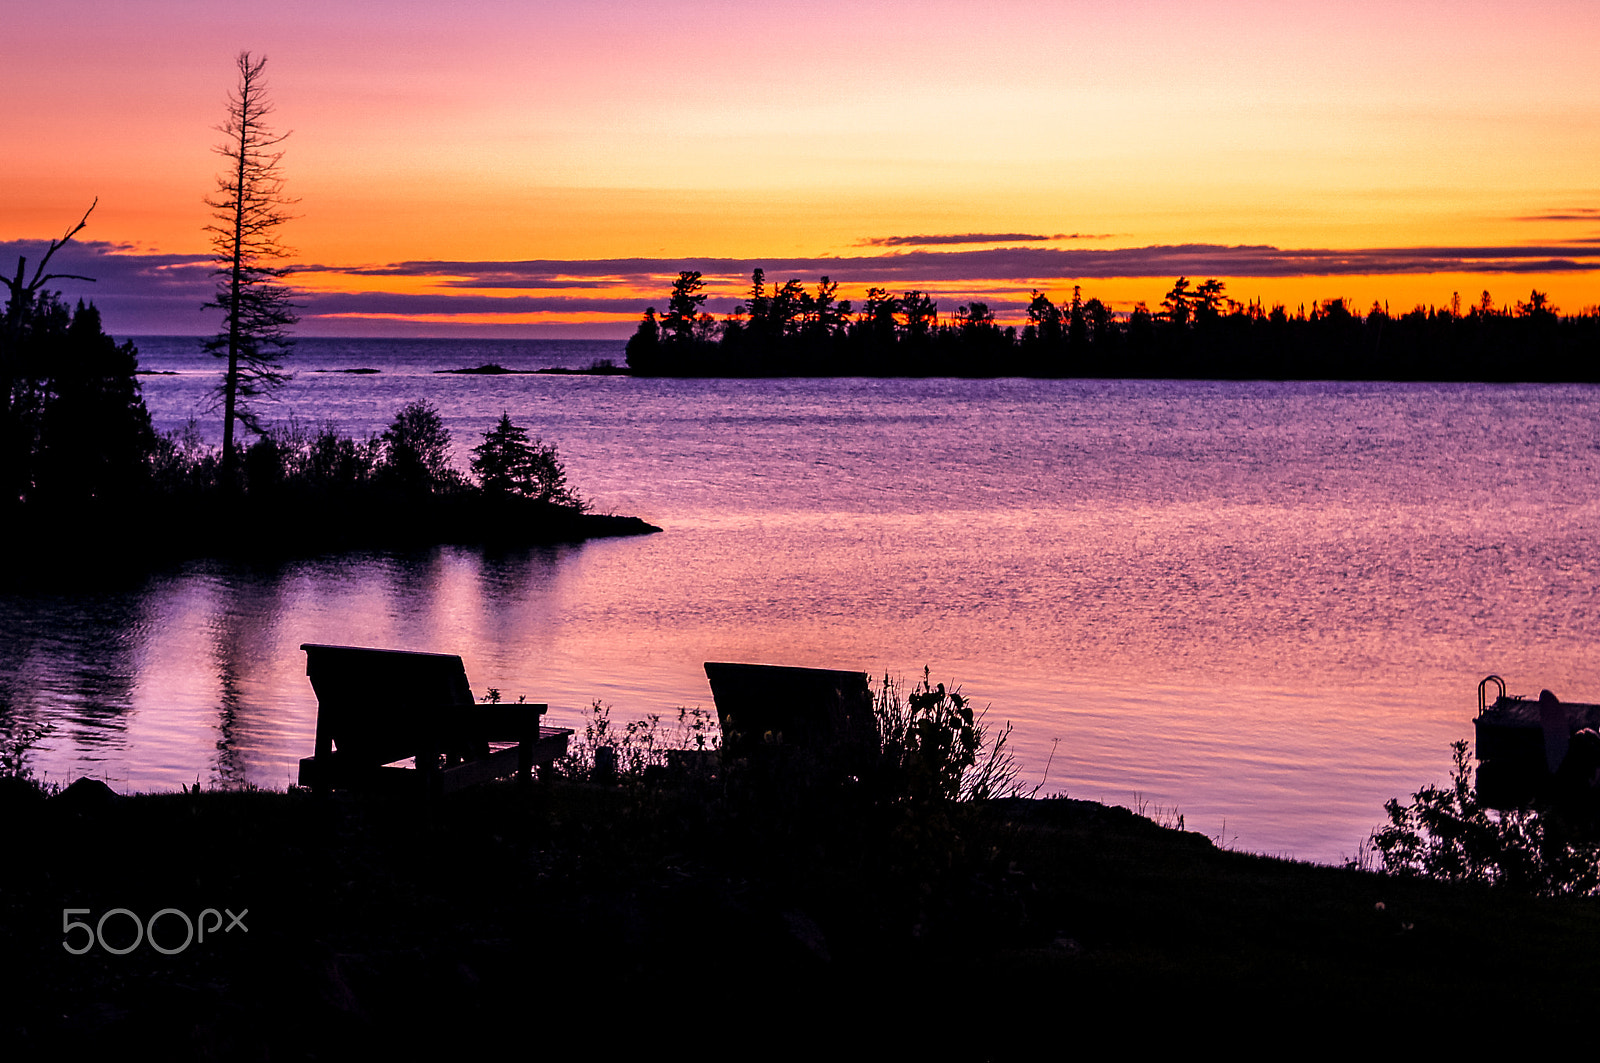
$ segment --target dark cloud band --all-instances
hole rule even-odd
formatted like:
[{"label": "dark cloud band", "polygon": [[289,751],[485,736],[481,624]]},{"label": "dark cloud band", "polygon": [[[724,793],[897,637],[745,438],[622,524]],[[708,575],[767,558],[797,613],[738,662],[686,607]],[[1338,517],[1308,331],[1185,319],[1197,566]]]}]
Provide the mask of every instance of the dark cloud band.
[{"label": "dark cloud band", "polygon": [[638,285],[675,277],[679,270],[698,270],[709,279],[747,278],[754,268],[763,268],[770,280],[824,276],[852,284],[923,287],[931,284],[1190,276],[1277,277],[1450,273],[1506,273],[1592,271],[1600,268],[1600,250],[1564,243],[1546,246],[1429,247],[1342,250],[1322,249],[1281,249],[1264,245],[1172,245],[1119,249],[1014,248],[952,251],[907,251],[888,254],[827,257],[739,259],[721,258],[565,260],[528,260],[516,262],[412,261],[380,267],[385,276],[439,277],[450,287],[579,287],[598,282]]},{"label": "dark cloud band", "polygon": [[[362,277],[406,277],[431,280],[436,290],[426,293],[328,292],[298,295],[307,324],[319,316],[352,315],[637,314],[647,300],[633,293],[641,289],[662,291],[680,270],[697,270],[723,290],[745,284],[754,268],[763,268],[771,281],[826,276],[851,286],[971,292],[1008,285],[1023,287],[1109,279],[1194,277],[1274,278],[1455,273],[1480,274],[1586,273],[1600,270],[1600,243],[1563,241],[1544,245],[1349,249],[1283,249],[1265,245],[1184,244],[1113,249],[1020,247],[944,250],[921,249],[837,257],[476,261],[424,260],[353,266],[322,264],[299,267],[297,272]],[[70,243],[51,261],[51,271],[97,277],[98,284],[64,280],[59,286],[69,298],[93,298],[114,330],[135,334],[205,330],[199,307],[211,297],[212,269],[208,256],[143,253],[124,245],[89,241]],[[47,245],[42,241],[0,242],[0,265],[12,270],[19,254],[35,262]]]}]

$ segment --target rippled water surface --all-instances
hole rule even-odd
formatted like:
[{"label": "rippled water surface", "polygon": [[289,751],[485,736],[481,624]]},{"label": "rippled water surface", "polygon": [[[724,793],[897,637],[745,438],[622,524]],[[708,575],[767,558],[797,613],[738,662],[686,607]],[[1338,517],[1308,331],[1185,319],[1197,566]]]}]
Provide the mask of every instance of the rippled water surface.
[{"label": "rippled water surface", "polygon": [[[316,709],[298,646],[308,640],[459,652],[475,685],[552,703],[552,718],[572,722],[597,697],[625,716],[711,703],[702,661],[743,660],[917,674],[925,664],[1010,722],[1025,775],[1049,793],[1177,808],[1188,826],[1247,849],[1332,861],[1351,853],[1380,818],[1382,802],[1447,775],[1450,740],[1469,737],[1477,680],[1496,671],[1517,691],[1600,700],[1596,579],[1600,558],[1600,397],[1592,388],[1547,386],[895,380],[659,381],[612,377],[438,375],[431,370],[494,362],[520,368],[622,357],[617,345],[303,342],[296,379],[270,414],[362,434],[379,430],[402,402],[429,398],[454,432],[459,461],[503,410],[560,448],[572,480],[597,508],[641,515],[667,530],[648,538],[506,552],[456,548],[331,556],[264,565],[194,561],[95,592],[0,597],[0,692],[10,724],[48,723],[30,763],[54,780],[91,772],[128,791],[246,782],[282,788],[311,747]],[[216,373],[188,344],[141,341],[146,400],[164,430],[195,417],[215,433],[206,395]],[[377,375],[314,371],[374,367]]]}]

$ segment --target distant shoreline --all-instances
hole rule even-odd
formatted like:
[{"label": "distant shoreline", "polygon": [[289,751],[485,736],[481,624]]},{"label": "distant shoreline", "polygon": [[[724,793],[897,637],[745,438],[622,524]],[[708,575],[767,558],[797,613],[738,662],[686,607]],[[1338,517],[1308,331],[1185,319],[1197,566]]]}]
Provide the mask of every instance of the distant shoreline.
[{"label": "distant shoreline", "polygon": [[681,270],[661,313],[648,306],[626,348],[626,363],[639,374],[668,376],[878,376],[1479,382],[1600,382],[1600,307],[1560,316],[1545,294],[1533,289],[1527,301],[1495,307],[1486,291],[1476,306],[1417,307],[1396,315],[1377,303],[1366,312],[1337,297],[1291,313],[1284,305],[1242,304],[1224,295],[1225,282],[1212,277],[1197,285],[1179,276],[1157,311],[1141,303],[1124,315],[1074,286],[1070,302],[1059,306],[1035,289],[1024,326],[1002,325],[988,305],[978,300],[943,313],[929,293],[913,290],[898,296],[874,286],[861,307],[837,298],[839,284],[824,275],[812,293],[797,278],[768,287],[763,268],[752,271],[749,296],[720,321],[703,310],[707,286],[699,270]]},{"label": "distant shoreline", "polygon": [[[523,370],[507,368],[496,363],[487,363],[474,367],[432,370],[436,374],[475,375],[633,375],[626,367],[618,366],[610,360],[601,360],[585,368],[577,368],[554,366]],[[344,372],[378,372],[378,370],[340,370]]]},{"label": "distant shoreline", "polygon": [[[1576,335],[1592,323],[1591,317],[1559,321],[1570,332],[1564,353],[1533,347],[1513,357],[1489,357],[1484,349],[1452,350],[1453,341],[1444,335],[1402,344],[1400,322],[1390,320],[1383,336],[1372,334],[1373,349],[1342,358],[1322,344],[1272,342],[1263,350],[1260,336],[1249,342],[1218,335],[1216,326],[1180,338],[1159,329],[1137,346],[1120,335],[1111,344],[1060,349],[1047,358],[1037,343],[1024,352],[1021,338],[971,358],[965,341],[944,336],[921,352],[876,350],[852,343],[826,344],[819,348],[788,340],[769,349],[731,349],[727,342],[679,348],[663,341],[660,356],[647,364],[627,365],[623,344],[608,340],[542,341],[572,346],[564,355],[531,355],[523,350],[541,341],[371,337],[305,337],[311,364],[292,356],[285,367],[293,374],[358,377],[427,374],[442,377],[624,377],[678,379],[992,380],[997,379],[1121,381],[1412,383],[1600,383],[1600,336]],[[212,368],[215,361],[197,354],[173,366],[171,346],[178,337],[128,337],[140,350],[140,378],[175,377]],[[1527,331],[1522,319],[1493,317],[1485,322],[1488,332]],[[403,351],[396,366],[376,359],[389,353],[359,348],[423,347]],[[355,346],[331,359],[323,344]],[[143,343],[155,349],[155,365],[149,365]],[[1309,322],[1288,325],[1310,336]],[[539,364],[553,357],[568,364]],[[1454,323],[1465,333],[1469,319]],[[1593,357],[1574,356],[1592,348]],[[466,355],[452,348],[477,349]]]}]

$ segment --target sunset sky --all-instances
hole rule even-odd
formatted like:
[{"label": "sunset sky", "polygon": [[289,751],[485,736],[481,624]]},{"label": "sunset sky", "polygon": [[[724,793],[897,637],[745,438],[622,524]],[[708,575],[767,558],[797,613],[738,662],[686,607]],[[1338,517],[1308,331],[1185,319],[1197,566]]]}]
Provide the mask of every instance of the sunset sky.
[{"label": "sunset sky", "polygon": [[1600,303],[1600,5],[1588,0],[1315,3],[1194,0],[748,3],[286,0],[270,5],[208,0],[60,0],[8,6],[0,36],[0,263],[9,271],[100,199],[85,231],[54,265],[99,277],[99,284],[62,283],[65,294],[96,299],[113,334],[207,333],[206,205],[221,160],[213,151],[240,49],[265,54],[295,214],[281,236],[295,251],[304,335],[624,336],[681,267],[700,269],[715,281],[710,309],[724,313],[756,265],[777,280],[830,275],[856,301],[869,285],[934,292],[942,311],[979,297],[1013,321],[1035,286],[1061,300],[1075,283],[1124,310],[1140,299],[1155,305],[1177,275],[1224,277],[1230,297],[1296,306],[1339,295],[1362,307],[1385,299],[1395,312],[1487,291],[1502,305],[1540,288],[1569,313]]}]

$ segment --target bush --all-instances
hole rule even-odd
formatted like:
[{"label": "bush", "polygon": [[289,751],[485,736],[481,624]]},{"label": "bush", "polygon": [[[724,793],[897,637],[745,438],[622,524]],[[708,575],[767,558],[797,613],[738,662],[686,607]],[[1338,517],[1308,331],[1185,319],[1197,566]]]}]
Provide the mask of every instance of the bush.
[{"label": "bush", "polygon": [[249,493],[259,496],[276,492],[283,484],[285,477],[285,454],[272,433],[267,433],[258,438],[245,452],[243,463],[245,482]]},{"label": "bush", "polygon": [[[437,410],[424,400],[402,406],[385,432],[361,440],[341,434],[331,422],[314,431],[291,417],[286,425],[269,428],[241,456],[247,494],[296,498],[333,496],[394,498],[422,494],[496,498],[519,497],[584,513],[588,506],[570,485],[555,446],[534,438],[504,415],[474,451],[473,467],[482,485],[477,488],[450,463],[450,433]],[[149,481],[158,495],[206,497],[221,488],[220,452],[203,441],[193,420],[185,428],[154,439],[149,461]]]},{"label": "bush", "polygon": [[1018,793],[1017,768],[1006,745],[1012,728],[1009,721],[990,742],[984,713],[975,713],[970,701],[956,688],[947,691],[944,684],[932,685],[927,667],[920,682],[903,698],[900,685],[886,675],[874,696],[874,718],[878,735],[880,766],[891,792],[914,802],[973,800],[1014,796]]},{"label": "bush", "polygon": [[[668,768],[672,753],[682,751],[701,754],[714,754],[721,746],[720,730],[712,712],[699,708],[678,708],[675,726],[663,725],[663,715],[658,713],[618,726],[610,720],[611,706],[595,699],[582,729],[575,737],[567,755],[557,762],[557,771],[569,778],[591,780],[596,778],[597,751],[604,748],[613,751],[615,776],[622,781],[642,781],[650,770]],[[486,700],[498,700],[498,691],[492,691]]]},{"label": "bush", "polygon": [[422,493],[436,493],[462,486],[462,475],[449,465],[450,433],[437,409],[425,400],[418,400],[402,407],[381,437],[385,450],[380,472],[388,480],[406,490]]},{"label": "bush", "polygon": [[366,487],[373,479],[384,455],[382,440],[376,436],[360,440],[340,434],[336,425],[330,422],[313,432],[292,416],[288,424],[267,430],[263,438],[271,441],[278,451],[284,482],[292,487],[315,492]]},{"label": "bush", "polygon": [[1409,806],[1394,798],[1384,805],[1390,822],[1372,834],[1369,844],[1387,874],[1491,885],[1533,894],[1593,894],[1600,890],[1600,865],[1594,843],[1575,837],[1571,826],[1557,810],[1533,808],[1499,811],[1484,806],[1477,797],[1467,741],[1452,743],[1454,767],[1449,786],[1428,786],[1416,792]]},{"label": "bush", "polygon": [[151,480],[157,492],[168,496],[194,494],[214,488],[219,480],[220,458],[218,450],[206,446],[201,437],[197,423],[192,419],[180,430],[175,430],[158,437],[151,460]]}]

